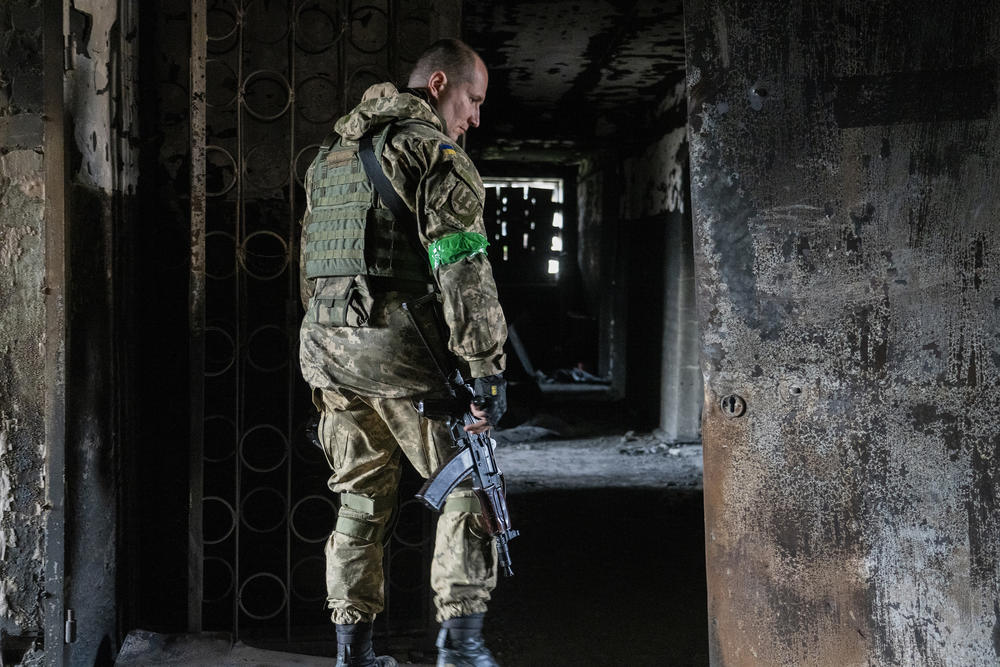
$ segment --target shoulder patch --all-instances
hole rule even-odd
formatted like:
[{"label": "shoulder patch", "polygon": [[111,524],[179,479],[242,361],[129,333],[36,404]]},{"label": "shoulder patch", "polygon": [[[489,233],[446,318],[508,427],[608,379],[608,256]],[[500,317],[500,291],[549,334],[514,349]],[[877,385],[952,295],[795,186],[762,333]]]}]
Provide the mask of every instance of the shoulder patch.
[{"label": "shoulder patch", "polygon": [[441,143],[439,145],[439,149],[442,154],[448,156],[455,155],[456,152],[453,146],[449,144]]}]

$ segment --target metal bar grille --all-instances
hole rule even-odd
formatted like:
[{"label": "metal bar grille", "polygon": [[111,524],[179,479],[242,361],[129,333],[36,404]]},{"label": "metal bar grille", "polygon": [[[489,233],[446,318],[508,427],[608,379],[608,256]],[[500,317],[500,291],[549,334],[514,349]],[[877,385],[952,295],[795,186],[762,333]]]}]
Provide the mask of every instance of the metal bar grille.
[{"label": "metal bar grille", "polygon": [[[204,383],[201,379],[204,373],[205,307],[205,218],[206,212],[205,143],[206,29],[206,0],[193,0],[191,6],[191,77],[189,93],[192,144],[190,237],[189,318],[191,337],[191,353],[190,357],[191,439],[189,468],[191,508],[201,508],[203,485],[202,455],[203,447]],[[195,632],[201,629],[202,611],[199,602],[203,578],[202,513],[193,510],[189,520],[188,615],[188,631]]]},{"label": "metal bar grille", "polygon": [[[191,548],[192,573],[200,575],[190,617],[204,630],[225,630],[240,638],[279,642],[328,640],[331,634],[325,603],[323,547],[336,518],[337,505],[326,484],[329,471],[323,454],[304,437],[311,401],[296,364],[300,310],[298,292],[298,233],[305,202],[303,180],[306,169],[338,116],[358,101],[366,87],[407,69],[430,40],[427,5],[379,0],[202,0],[191,7],[204,6],[204,134],[192,133],[192,151],[204,169],[204,264],[192,286],[203,291],[202,314],[192,313],[192,323],[204,318],[203,364],[193,378],[204,387],[195,439],[200,494],[193,494],[192,525],[201,524]],[[430,619],[426,584],[431,517],[409,501],[401,503],[386,551],[388,607],[377,628],[394,631],[423,631]],[[402,489],[401,498],[412,497],[412,490]],[[200,90],[193,84],[192,105]]]}]

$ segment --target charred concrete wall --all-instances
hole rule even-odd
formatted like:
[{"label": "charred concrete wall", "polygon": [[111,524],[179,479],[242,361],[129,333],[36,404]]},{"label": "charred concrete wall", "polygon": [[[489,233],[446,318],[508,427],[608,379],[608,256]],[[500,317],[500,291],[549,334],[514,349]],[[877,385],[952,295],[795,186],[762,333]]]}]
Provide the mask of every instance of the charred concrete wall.
[{"label": "charred concrete wall", "polygon": [[66,78],[67,157],[69,301],[69,361],[67,369],[66,526],[66,607],[74,611],[78,626],[77,640],[69,646],[66,659],[73,665],[109,659],[118,642],[117,599],[119,472],[119,413],[121,394],[116,380],[120,351],[132,341],[121,339],[122,293],[118,239],[132,223],[138,164],[135,157],[137,80],[135,15],[139,5],[127,0],[74,0],[68,14],[69,49]]},{"label": "charred concrete wall", "polygon": [[625,394],[626,359],[625,263],[621,248],[623,240],[620,214],[621,178],[620,160],[617,155],[609,154],[594,157],[581,163],[577,187],[578,219],[577,262],[581,273],[585,303],[589,313],[596,316],[599,340],[598,375],[610,378],[616,394],[621,396]]},{"label": "charred concrete wall", "polygon": [[680,82],[663,97],[655,110],[628,141],[622,140],[620,149],[593,156],[582,164],[579,179],[578,257],[588,308],[599,316],[601,360],[600,373],[611,376],[620,395],[625,395],[637,424],[650,428],[658,426],[671,441],[697,440],[700,431],[699,422],[702,401],[697,348],[697,318],[694,306],[693,258],[687,176],[686,100],[684,83]]},{"label": "charred concrete wall", "polygon": [[46,323],[45,314],[45,169],[42,77],[44,56],[37,47],[42,42],[43,20],[38,1],[14,0],[0,5],[0,646],[7,657],[29,646],[12,638],[38,636],[43,632],[44,541],[45,367]]},{"label": "charred concrete wall", "polygon": [[662,98],[654,114],[653,126],[646,144],[623,160],[624,191],[622,201],[622,217],[629,232],[628,255],[629,274],[627,291],[629,300],[628,351],[633,358],[629,365],[629,397],[646,405],[645,411],[669,441],[693,441],[699,438],[702,396],[697,342],[698,332],[695,306],[688,180],[685,85],[682,80]]},{"label": "charred concrete wall", "polygon": [[901,1],[685,2],[697,288],[705,394],[705,492],[711,653],[714,665],[996,665],[1000,655],[1000,527],[996,409],[1000,396],[1000,285],[998,281],[1000,114],[997,89],[1000,10],[994,3],[972,3],[958,11],[952,4]]},{"label": "charred concrete wall", "polygon": [[[116,635],[116,466],[114,454],[115,394],[113,385],[115,313],[114,228],[125,220],[125,200],[135,180],[128,142],[134,107],[128,3],[77,0],[69,11],[68,27],[59,2],[15,1],[0,6],[0,41],[3,51],[0,99],[0,326],[3,360],[0,395],[0,566],[3,575],[0,608],[5,660],[19,659],[24,637],[46,633],[45,660],[87,665],[111,655]],[[46,422],[57,409],[47,392],[65,377],[66,440],[46,439]],[[54,599],[75,613],[79,630],[76,641],[62,650],[62,613],[43,618],[42,601]],[[56,121],[61,131],[64,109],[68,152],[47,154],[43,128]],[[65,327],[57,340],[50,339],[52,313],[64,317],[44,304],[56,294],[66,295]],[[54,198],[65,198],[70,224],[45,218]],[[65,484],[65,504],[55,507],[45,499]],[[67,181],[46,192],[45,184],[53,173],[67,174]],[[43,100],[43,81],[54,81],[57,101]],[[45,512],[55,510],[65,519],[46,531]],[[64,63],[61,35],[66,26],[71,38]],[[65,461],[65,469],[46,471],[45,464],[54,460]],[[65,354],[53,351],[66,338]],[[60,544],[58,553],[46,549],[46,544]],[[57,573],[59,585],[45,579]],[[55,364],[45,364],[56,353]]]}]

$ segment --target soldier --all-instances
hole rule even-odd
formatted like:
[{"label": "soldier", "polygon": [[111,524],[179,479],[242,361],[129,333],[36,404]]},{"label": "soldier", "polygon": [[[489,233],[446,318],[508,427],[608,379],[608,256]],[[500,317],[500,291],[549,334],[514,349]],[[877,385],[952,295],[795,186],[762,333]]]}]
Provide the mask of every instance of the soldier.
[{"label": "soldier", "polygon": [[[413,398],[439,392],[443,381],[400,304],[430,292],[437,294],[447,331],[434,344],[447,347],[457,359],[464,377],[473,378],[477,395],[492,397],[484,411],[472,406],[478,422],[465,428],[480,434],[496,424],[506,408],[503,347],[507,332],[488,258],[482,212],[485,192],[476,168],[456,141],[468,128],[478,126],[488,78],[484,62],[459,40],[441,40],[419,58],[405,91],[385,82],[367,89],[360,104],[337,122],[306,175],[307,204],[301,247],[302,296],[306,312],[301,329],[300,363],[320,413],[319,436],[332,472],[329,485],[342,501],[335,529],[326,544],[328,603],[338,638],[338,666],[396,665],[391,657],[375,657],[371,643],[371,623],[384,606],[382,563],[384,530],[394,507],[402,453],[426,479],[454,452],[454,445],[444,423],[425,419],[416,410]],[[482,619],[496,581],[496,551],[471,490],[466,484],[452,493],[437,523],[431,577],[437,619],[440,623],[438,665],[497,665],[481,637]],[[372,153],[406,210],[396,217],[367,176],[358,151],[364,137],[370,137]]]}]

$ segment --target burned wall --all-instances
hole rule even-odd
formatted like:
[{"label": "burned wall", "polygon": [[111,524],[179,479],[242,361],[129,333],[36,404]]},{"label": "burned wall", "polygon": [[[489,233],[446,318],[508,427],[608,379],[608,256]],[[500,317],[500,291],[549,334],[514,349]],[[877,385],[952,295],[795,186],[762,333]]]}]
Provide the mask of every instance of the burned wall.
[{"label": "burned wall", "polygon": [[628,392],[631,403],[643,406],[642,413],[650,425],[658,425],[666,439],[673,442],[698,440],[700,431],[699,425],[702,397],[697,345],[698,333],[694,301],[693,256],[688,181],[685,84],[681,81],[661,99],[653,115],[652,129],[647,132],[647,143],[623,158],[624,191],[621,204],[623,223],[628,232],[628,351],[633,360],[629,363]]},{"label": "burned wall", "polygon": [[801,664],[828,665],[948,664],[995,665],[1000,655],[1000,516],[997,511],[998,437],[995,416],[1000,375],[997,164],[1000,147],[996,52],[1000,41],[1000,11],[990,3],[967,5],[960,13],[945,2],[750,2],[685,2],[697,287],[705,394],[705,490],[711,654],[713,665]]},{"label": "burned wall", "polygon": [[44,538],[45,372],[46,343],[45,286],[45,173],[43,101],[42,93],[43,57],[37,46],[42,42],[43,20],[38,1],[14,0],[0,5],[0,645],[5,659],[18,658],[30,647],[30,638],[42,635],[45,542]]},{"label": "burned wall", "polygon": [[117,0],[75,0],[68,12],[68,46],[65,81],[67,210],[68,214],[68,281],[67,436],[66,449],[65,606],[73,611],[79,630],[65,657],[72,664],[110,659],[119,636],[117,594],[119,493],[121,461],[120,412],[123,393],[118,377],[123,351],[134,342],[124,334],[124,281],[119,269],[122,261],[119,241],[134,223],[137,170],[136,153],[137,40],[136,23],[137,3]]},{"label": "burned wall", "polygon": [[670,441],[690,441],[698,439],[701,398],[697,345],[697,320],[694,307],[693,261],[687,176],[686,100],[684,83],[678,83],[663,97],[656,107],[616,150],[595,154],[581,163],[578,194],[578,256],[587,307],[599,317],[601,359],[600,373],[610,375],[619,394],[627,396],[631,420],[640,428],[659,427]]},{"label": "burned wall", "polygon": [[598,337],[598,374],[611,380],[614,392],[620,397],[625,393],[626,352],[625,266],[621,248],[624,239],[620,216],[621,168],[619,157],[612,153],[594,155],[581,163],[577,184],[578,227],[577,261],[582,279],[584,300],[589,313],[597,318]]},{"label": "burned wall", "polygon": [[[681,80],[658,103],[649,129],[645,133],[645,139],[635,152],[624,156],[623,163],[624,192],[622,199],[622,215],[625,220],[640,220],[657,217],[663,218],[672,213],[684,213],[687,187],[686,176],[687,161],[686,92],[685,84]],[[681,224],[681,219],[669,220],[669,224]]]}]

